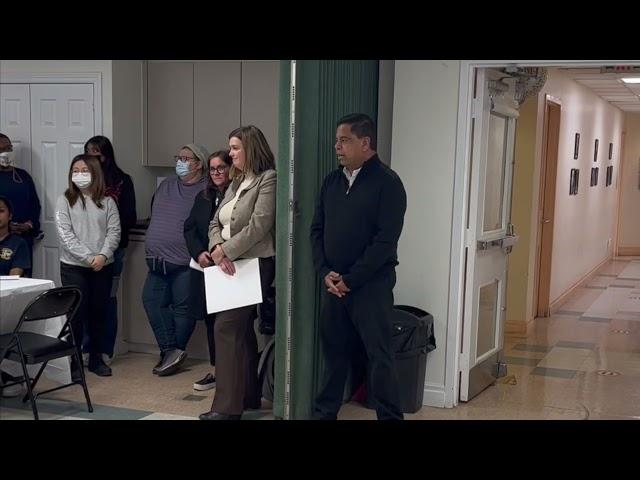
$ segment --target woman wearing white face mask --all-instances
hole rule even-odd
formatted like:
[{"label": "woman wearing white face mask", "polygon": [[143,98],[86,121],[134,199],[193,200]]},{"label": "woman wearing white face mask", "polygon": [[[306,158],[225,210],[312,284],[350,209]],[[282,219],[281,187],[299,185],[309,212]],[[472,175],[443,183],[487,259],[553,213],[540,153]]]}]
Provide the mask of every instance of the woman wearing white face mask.
[{"label": "woman wearing white face mask", "polygon": [[[88,329],[89,345],[89,370],[100,376],[108,376],[112,374],[111,368],[104,363],[100,349],[101,339],[105,335],[106,309],[112,283],[113,271],[113,254],[119,244],[121,230],[118,210],[114,200],[105,195],[105,184],[101,167],[96,157],[89,155],[78,155],[72,161],[68,177],[68,189],[58,198],[56,206],[56,223],[60,245],[60,269],[62,285],[76,286],[82,291],[82,301],[72,322],[73,335],[77,346],[82,342],[84,329]],[[74,380],[79,380],[79,366],[74,359],[72,365],[72,376]]]}]

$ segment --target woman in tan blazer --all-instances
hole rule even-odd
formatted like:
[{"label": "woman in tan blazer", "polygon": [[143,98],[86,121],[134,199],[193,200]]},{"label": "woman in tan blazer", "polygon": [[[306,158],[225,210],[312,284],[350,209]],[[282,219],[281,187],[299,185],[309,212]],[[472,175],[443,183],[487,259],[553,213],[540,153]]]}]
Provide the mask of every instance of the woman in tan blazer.
[{"label": "woman in tan blazer", "polygon": [[[276,176],[274,156],[262,132],[255,126],[239,127],[229,134],[229,147],[233,165],[230,172],[232,183],[209,226],[209,247],[213,261],[225,273],[231,275],[235,274],[234,260],[240,259],[259,258],[263,293],[273,281],[275,274],[275,230]],[[253,326],[257,313],[256,304],[217,313],[214,331],[216,358],[216,391],[211,410],[200,415],[200,420],[239,420],[245,408],[260,408],[261,396],[257,383],[257,366],[258,360],[257,343]]]}]

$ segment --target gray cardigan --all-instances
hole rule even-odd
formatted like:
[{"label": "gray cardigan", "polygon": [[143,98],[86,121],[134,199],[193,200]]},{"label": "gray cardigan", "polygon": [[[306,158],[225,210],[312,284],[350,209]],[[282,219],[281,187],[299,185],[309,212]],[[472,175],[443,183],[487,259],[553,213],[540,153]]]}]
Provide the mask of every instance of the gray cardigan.
[{"label": "gray cardigan", "polygon": [[211,252],[217,244],[221,244],[226,256],[232,261],[241,258],[262,258],[275,256],[276,170],[268,170],[256,176],[253,182],[242,192],[233,209],[230,227],[232,237],[226,241],[221,236],[221,226],[218,219],[219,213],[224,205],[233,199],[241,183],[242,178],[236,179],[227,190],[209,227],[209,248]]},{"label": "gray cardigan", "polygon": [[117,249],[120,239],[121,229],[117,205],[111,197],[104,197],[103,202],[103,209],[98,208],[90,197],[85,197],[86,209],[84,209],[80,198],[71,208],[66,197],[62,195],[57,199],[55,216],[58,235],[60,243],[60,262],[67,264],[85,267],[90,267],[91,259],[98,254],[103,254],[107,259],[106,264],[113,263],[113,253]]}]

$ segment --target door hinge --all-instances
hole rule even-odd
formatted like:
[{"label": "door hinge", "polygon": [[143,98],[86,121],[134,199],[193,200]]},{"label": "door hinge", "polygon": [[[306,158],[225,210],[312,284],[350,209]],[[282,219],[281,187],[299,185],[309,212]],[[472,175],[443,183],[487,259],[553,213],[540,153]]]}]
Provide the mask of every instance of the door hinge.
[{"label": "door hinge", "polygon": [[472,106],[471,110],[472,114],[472,118],[478,118],[481,108],[480,99],[475,97],[472,101]]}]

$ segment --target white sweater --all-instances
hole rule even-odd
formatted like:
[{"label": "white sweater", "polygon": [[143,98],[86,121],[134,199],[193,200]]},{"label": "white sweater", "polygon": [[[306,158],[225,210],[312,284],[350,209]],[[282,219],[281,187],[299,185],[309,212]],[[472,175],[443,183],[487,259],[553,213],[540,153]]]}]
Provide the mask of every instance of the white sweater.
[{"label": "white sweater", "polygon": [[82,202],[79,198],[71,208],[66,197],[62,195],[57,199],[55,216],[58,235],[60,242],[60,259],[62,263],[79,266],[90,267],[92,257],[102,253],[107,259],[106,264],[113,263],[113,254],[119,245],[121,230],[118,209],[114,200],[110,197],[105,197],[102,202],[103,208],[99,209],[90,197],[85,196],[86,209],[83,208]]}]

